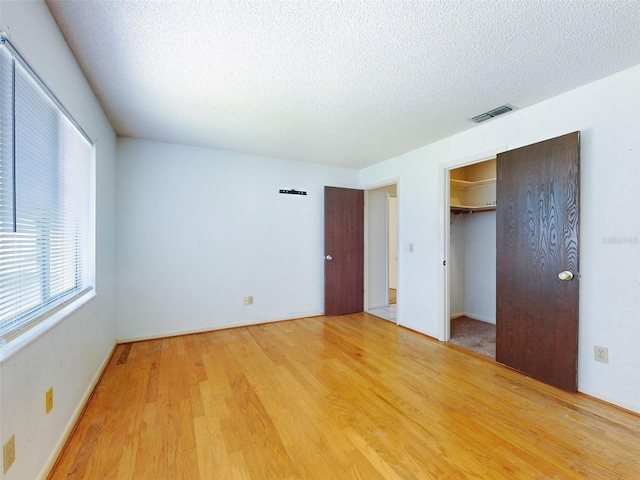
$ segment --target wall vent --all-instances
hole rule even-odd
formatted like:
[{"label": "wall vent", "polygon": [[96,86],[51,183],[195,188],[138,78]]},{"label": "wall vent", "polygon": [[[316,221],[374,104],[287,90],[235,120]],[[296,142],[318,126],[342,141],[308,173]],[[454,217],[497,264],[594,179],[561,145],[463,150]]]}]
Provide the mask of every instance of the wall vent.
[{"label": "wall vent", "polygon": [[476,123],[480,123],[490,119],[497,116],[507,113],[515,109],[515,107],[508,105],[504,105],[499,107],[498,107],[489,111],[473,117],[471,120]]}]

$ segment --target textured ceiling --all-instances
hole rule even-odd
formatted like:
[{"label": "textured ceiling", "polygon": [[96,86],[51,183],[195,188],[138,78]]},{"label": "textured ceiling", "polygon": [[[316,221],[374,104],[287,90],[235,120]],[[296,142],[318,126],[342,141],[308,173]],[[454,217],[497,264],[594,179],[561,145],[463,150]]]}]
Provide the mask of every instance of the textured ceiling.
[{"label": "textured ceiling", "polygon": [[475,126],[468,118],[506,103],[522,108],[640,63],[640,1],[423,1],[419,2],[168,1],[47,0],[47,3],[119,135],[351,167],[365,167]]}]

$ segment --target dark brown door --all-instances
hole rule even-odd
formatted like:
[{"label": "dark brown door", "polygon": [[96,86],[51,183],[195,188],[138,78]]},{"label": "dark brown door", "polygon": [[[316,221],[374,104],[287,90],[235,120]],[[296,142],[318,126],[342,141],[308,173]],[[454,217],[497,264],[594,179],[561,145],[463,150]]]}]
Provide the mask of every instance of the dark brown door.
[{"label": "dark brown door", "polygon": [[578,305],[579,153],[579,131],[567,135],[500,154],[497,159],[497,317],[496,360],[542,381],[568,391],[577,391]]},{"label": "dark brown door", "polygon": [[331,187],[325,187],[324,211],[325,225],[325,315],[332,316],[363,311],[364,279],[364,192],[360,190]]}]

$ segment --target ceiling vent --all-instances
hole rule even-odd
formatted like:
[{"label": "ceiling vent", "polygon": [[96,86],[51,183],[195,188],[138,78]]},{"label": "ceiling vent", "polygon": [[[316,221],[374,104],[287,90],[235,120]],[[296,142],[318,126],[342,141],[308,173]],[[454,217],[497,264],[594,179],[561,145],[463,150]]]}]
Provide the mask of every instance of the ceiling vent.
[{"label": "ceiling vent", "polygon": [[471,118],[471,122],[472,121],[476,123],[480,123],[490,119],[497,116],[507,113],[515,109],[515,107],[508,105],[504,105],[494,109]]}]

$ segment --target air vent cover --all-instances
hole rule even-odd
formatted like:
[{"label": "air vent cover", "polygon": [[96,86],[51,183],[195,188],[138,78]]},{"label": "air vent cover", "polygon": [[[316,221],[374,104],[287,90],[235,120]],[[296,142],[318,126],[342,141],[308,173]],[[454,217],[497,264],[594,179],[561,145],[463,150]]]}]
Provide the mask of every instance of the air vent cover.
[{"label": "air vent cover", "polygon": [[478,123],[488,120],[492,118],[509,112],[515,109],[515,107],[508,105],[504,105],[494,109],[471,118],[471,121]]}]

